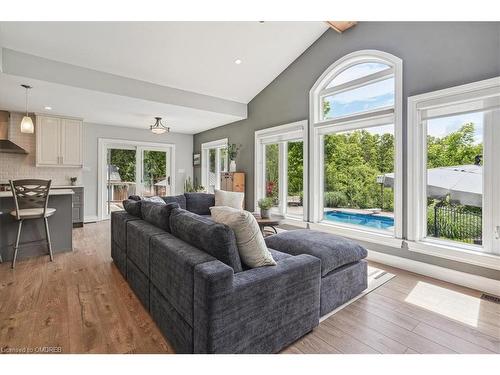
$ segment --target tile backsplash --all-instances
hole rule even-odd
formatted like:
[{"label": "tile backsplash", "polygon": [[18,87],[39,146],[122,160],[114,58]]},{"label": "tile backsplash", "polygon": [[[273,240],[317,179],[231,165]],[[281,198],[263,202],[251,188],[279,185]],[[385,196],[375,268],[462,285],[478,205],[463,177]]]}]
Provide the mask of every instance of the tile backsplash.
[{"label": "tile backsplash", "polygon": [[[76,176],[78,179],[77,185],[82,183],[82,171],[80,168],[36,167],[36,141],[35,134],[29,134],[21,133],[20,129],[20,125],[23,115],[22,113],[11,112],[9,124],[9,139],[16,144],[26,150],[29,154],[18,154],[0,153],[0,183],[5,183],[12,179],[31,178],[48,179],[52,179],[52,185],[68,185],[70,182],[70,177]],[[31,116],[35,124],[35,116],[31,115]]]}]

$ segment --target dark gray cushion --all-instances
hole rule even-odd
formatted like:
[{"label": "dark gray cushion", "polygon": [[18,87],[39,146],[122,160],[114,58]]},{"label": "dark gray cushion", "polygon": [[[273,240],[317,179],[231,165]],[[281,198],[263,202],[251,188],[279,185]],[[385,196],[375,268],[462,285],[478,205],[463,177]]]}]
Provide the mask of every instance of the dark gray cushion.
[{"label": "dark gray cushion", "polygon": [[322,277],[335,269],[347,264],[356,262],[366,257],[367,253],[366,249],[352,240],[328,233],[312,230],[303,229],[305,230],[294,230],[282,232],[278,234],[270,236],[265,239],[267,246],[276,250],[293,255],[305,254],[309,254],[321,259],[321,271]]},{"label": "dark gray cushion", "polygon": [[192,245],[203,250],[217,259],[233,268],[235,273],[242,271],[242,266],[237,247],[234,232],[226,225],[216,223],[210,219],[201,216],[179,208],[171,210],[170,221],[171,233],[175,236]]},{"label": "dark gray cushion", "polygon": [[166,196],[161,198],[168,204],[169,203],[177,203],[181,209],[186,209],[186,198],[183,193],[182,195],[172,196]]},{"label": "dark gray cushion", "polygon": [[147,201],[142,201],[141,207],[141,211],[143,219],[151,224],[168,232],[170,232],[170,215],[171,211],[175,208],[179,208],[179,205],[176,203],[170,203],[166,204],[162,199],[162,203]]},{"label": "dark gray cushion", "polygon": [[215,194],[199,193],[185,193],[186,201],[186,209],[191,212],[201,215],[210,215],[210,207],[215,206]]},{"label": "dark gray cushion", "polygon": [[142,218],[141,213],[141,207],[142,201],[140,200],[136,201],[136,200],[129,199],[123,201],[123,206],[126,211],[130,214],[137,217]]},{"label": "dark gray cushion", "polygon": [[131,195],[127,198],[130,200],[138,201],[142,199],[141,198],[139,195]]}]

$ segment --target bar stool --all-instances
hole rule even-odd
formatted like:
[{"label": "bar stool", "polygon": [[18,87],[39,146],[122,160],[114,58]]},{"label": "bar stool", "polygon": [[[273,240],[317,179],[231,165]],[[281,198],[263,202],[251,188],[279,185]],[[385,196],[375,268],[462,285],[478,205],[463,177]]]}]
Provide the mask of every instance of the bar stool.
[{"label": "bar stool", "polygon": [[14,268],[17,256],[23,221],[43,218],[45,227],[46,239],[50,261],[53,261],[53,257],[48,222],[48,217],[52,216],[56,211],[56,209],[47,207],[51,182],[51,180],[25,179],[21,180],[9,181],[15,204],[15,209],[9,213],[18,221],[18,228],[13,257],[12,262],[12,268]]}]

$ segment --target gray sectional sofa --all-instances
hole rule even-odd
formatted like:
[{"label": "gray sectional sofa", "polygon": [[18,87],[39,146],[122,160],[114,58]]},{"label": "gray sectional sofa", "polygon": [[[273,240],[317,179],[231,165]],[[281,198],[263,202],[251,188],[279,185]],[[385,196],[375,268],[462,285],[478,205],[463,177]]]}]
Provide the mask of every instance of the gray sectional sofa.
[{"label": "gray sectional sofa", "polygon": [[[366,287],[366,264],[362,259],[367,255],[362,248],[343,251],[333,251],[329,238],[309,230],[306,237],[312,242],[298,244],[297,239],[286,232],[265,239],[277,265],[248,269],[240,260],[233,231],[227,226],[213,222],[208,216],[214,203],[213,194],[191,193],[173,197],[162,197],[166,204],[131,200],[124,202],[128,211],[113,212],[111,218],[111,248],[113,261],[160,329],[178,353],[275,353],[288,346],[318,325],[320,316],[355,296]],[[304,246],[309,250],[301,251]]]}]

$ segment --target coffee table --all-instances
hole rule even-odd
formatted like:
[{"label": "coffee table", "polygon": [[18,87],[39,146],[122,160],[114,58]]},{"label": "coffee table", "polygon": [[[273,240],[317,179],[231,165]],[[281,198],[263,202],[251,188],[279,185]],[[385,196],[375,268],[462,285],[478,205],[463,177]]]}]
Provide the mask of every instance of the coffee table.
[{"label": "coffee table", "polygon": [[[268,218],[261,218],[260,213],[255,212],[257,213],[253,213],[260,228],[264,236],[272,234],[277,234],[276,226],[277,227],[284,222],[284,216],[272,215]],[[265,229],[266,227],[272,229],[272,233],[270,230],[266,235],[266,231]]]}]

